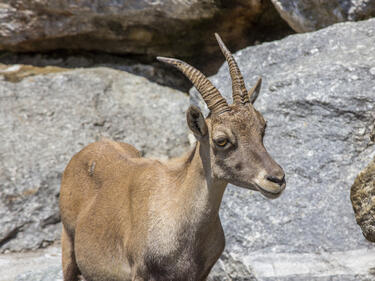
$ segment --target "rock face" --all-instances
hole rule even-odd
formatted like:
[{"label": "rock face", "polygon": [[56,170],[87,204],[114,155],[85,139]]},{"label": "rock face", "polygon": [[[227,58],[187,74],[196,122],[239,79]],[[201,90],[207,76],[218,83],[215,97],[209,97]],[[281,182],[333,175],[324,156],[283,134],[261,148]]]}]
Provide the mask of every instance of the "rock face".
[{"label": "rock face", "polygon": [[[103,136],[133,144],[147,156],[172,156],[179,155],[188,147],[185,111],[188,105],[188,97],[181,92],[149,82],[144,78],[120,71],[103,68],[72,70],[53,68],[51,74],[39,75],[46,72],[41,68],[33,69],[29,67],[12,66],[2,70],[0,85],[0,184],[1,188],[0,205],[0,252],[33,249],[46,246],[59,237],[61,228],[59,224],[58,199],[61,174],[71,157],[86,145],[97,140]],[[25,73],[30,76],[16,83],[4,80],[16,77],[24,77]]]},{"label": "rock face", "polygon": [[[227,240],[226,250],[211,276],[221,280],[248,280],[253,274],[260,280],[371,280],[367,275],[374,262],[368,253],[374,253],[375,246],[365,240],[356,224],[349,198],[350,187],[357,174],[375,156],[374,143],[371,139],[375,116],[375,19],[361,22],[339,24],[316,32],[289,36],[282,40],[243,49],[235,55],[249,89],[254,85],[259,76],[263,76],[263,86],[255,106],[264,116],[268,123],[265,139],[265,146],[277,162],[283,167],[286,174],[287,187],[282,196],[274,201],[267,200],[258,193],[232,186],[228,186],[221,208],[221,216]],[[225,64],[211,80],[230,101],[231,85],[228,68]],[[195,90],[191,90],[192,103],[205,108]]]},{"label": "rock face", "polygon": [[350,196],[355,214],[356,220],[360,226],[362,230],[363,235],[370,241],[375,242],[375,158],[359,175],[358,175],[353,184],[351,188],[351,194]]},{"label": "rock face", "polygon": [[21,51],[47,51],[59,49],[75,50],[79,49],[118,53],[189,56],[203,52],[210,53],[215,42],[213,36],[213,32],[220,32],[225,37],[232,41],[233,45],[242,46],[271,32],[276,33],[290,32],[289,27],[280,17],[270,1],[252,0],[221,1],[209,0],[168,0],[164,1],[142,0],[133,0],[65,1],[49,0],[27,1],[14,0],[0,2],[0,50]]},{"label": "rock face", "polygon": [[[375,245],[366,241],[355,221],[349,197],[350,187],[356,176],[374,157],[375,80],[375,19],[362,22],[339,24],[313,33],[294,35],[283,40],[244,49],[235,55],[249,88],[259,76],[263,76],[263,87],[255,106],[269,122],[264,143],[270,153],[286,172],[287,187],[283,195],[276,200],[268,200],[257,193],[229,185],[220,210],[227,241],[226,249],[210,276],[211,280],[270,280],[361,281],[375,279],[373,274]],[[35,221],[58,221],[52,215],[41,214],[40,205],[55,206],[57,191],[52,186],[58,186],[59,174],[72,154],[104,132],[117,138],[127,140],[126,128],[133,125],[127,114],[126,93],[132,92],[125,87],[127,80],[117,77],[118,72],[101,69],[88,71],[80,70],[27,78],[16,84],[1,81],[1,130],[1,135],[1,160],[6,159],[11,168],[0,168],[2,190],[9,190],[1,198],[1,211],[6,206],[9,222],[1,221],[1,226],[16,222],[15,227],[24,223],[20,217],[21,210],[36,217]],[[34,239],[40,236],[50,239],[48,228],[56,227],[48,223],[45,229],[35,222],[18,229],[17,240],[11,240],[2,247],[16,247],[14,242],[23,243],[22,236]],[[181,117],[181,125],[176,126],[173,133],[169,132],[171,124],[155,129],[156,135],[147,127],[147,131],[152,140],[165,136],[178,136],[182,142],[187,138],[182,111],[186,108],[174,105],[180,111],[167,114]],[[227,66],[223,66],[211,80],[230,100],[231,86]],[[19,280],[61,279],[61,272],[52,267],[45,271],[21,274]],[[34,205],[33,192],[27,189],[39,186],[36,192],[49,199]],[[162,115],[161,105],[148,105],[147,109]],[[113,76],[113,84],[102,82],[106,76]],[[200,104],[196,92],[192,90],[193,103]],[[141,103],[156,103],[158,99],[146,98]],[[50,159],[45,146],[56,151]],[[39,130],[32,129],[36,123],[46,126]],[[176,93],[153,85],[164,93]],[[10,206],[4,198],[12,199],[14,203]],[[140,98],[140,87],[133,98]],[[160,147],[153,143],[143,147]],[[135,140],[142,141],[146,137],[142,135]],[[49,142],[55,136],[60,142]],[[109,118],[110,108],[116,112]],[[167,94],[168,105],[173,101]],[[171,119],[163,115],[161,121]],[[68,115],[72,122],[64,122]],[[68,84],[75,90],[67,91]],[[156,126],[156,121],[154,116],[151,123]],[[34,229],[39,231],[32,237]],[[0,218],[6,218],[2,212]],[[46,102],[51,97],[51,103]]]},{"label": "rock face", "polygon": [[63,275],[61,270],[61,266],[52,266],[54,267],[50,268],[38,272],[32,271],[27,272],[16,277],[15,281],[63,281]]},{"label": "rock face", "polygon": [[0,281],[39,281],[63,281],[61,266],[61,245],[55,245],[48,248],[26,253],[9,253],[0,255]]},{"label": "rock face", "polygon": [[287,21],[290,26],[297,32],[307,32],[316,30],[339,22],[348,21],[355,21],[367,19],[375,16],[375,1],[353,0],[323,0],[325,1],[317,0],[308,1],[290,0],[271,0],[283,19]]}]

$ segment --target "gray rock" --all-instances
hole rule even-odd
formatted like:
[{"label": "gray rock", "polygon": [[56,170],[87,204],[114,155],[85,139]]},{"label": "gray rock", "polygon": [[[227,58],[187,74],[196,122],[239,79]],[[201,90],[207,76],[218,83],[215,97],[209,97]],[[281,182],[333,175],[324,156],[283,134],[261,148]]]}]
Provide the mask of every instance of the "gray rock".
[{"label": "gray rock", "polygon": [[[249,260],[248,263],[255,265],[258,270],[261,269],[265,277],[260,280],[273,281],[277,280],[286,281],[298,281],[302,280],[327,281],[350,281],[357,280],[368,281],[373,280],[374,273],[373,262],[375,253],[375,249],[370,250],[357,250],[349,252],[342,252],[319,254],[290,255],[269,253],[264,255],[256,255],[253,260]],[[62,280],[61,264],[61,253],[60,246],[55,245],[47,248],[28,253],[13,253],[0,255],[0,281],[18,281],[22,280],[39,281],[58,281]],[[210,275],[208,279],[212,281],[233,280],[242,280],[253,281],[257,280],[250,272],[250,267],[243,264],[240,259],[228,258],[225,252],[221,260],[219,260],[220,265]],[[312,270],[313,274],[296,274],[292,276],[279,276],[288,271],[292,266],[301,271]],[[272,267],[276,264],[276,268],[284,267],[275,278]],[[344,274],[350,270],[351,274]],[[370,274],[366,274],[370,268]]]},{"label": "gray rock", "polygon": [[290,26],[297,32],[305,32],[314,31],[321,28],[326,27],[335,23],[346,21],[355,21],[367,19],[375,16],[375,1],[357,0],[328,0],[324,1],[318,0],[307,1],[291,0],[271,0],[283,19],[287,21]]},{"label": "gray rock", "polygon": [[23,52],[48,51],[59,49],[101,51],[105,52],[156,55],[170,55],[189,56],[203,52],[210,53],[215,42],[212,33],[219,32],[235,45],[242,46],[261,37],[266,37],[271,33],[289,32],[290,28],[280,17],[270,1],[252,0],[238,0],[229,2],[209,0],[166,0],[162,1],[146,0],[114,0],[82,1],[50,0],[28,1],[16,0],[12,1],[0,1],[0,50],[19,51]]},{"label": "gray rock", "polygon": [[36,251],[24,253],[16,253],[0,254],[0,281],[6,281],[25,280],[32,281],[36,280],[57,281],[62,281],[61,260],[61,246],[55,245],[45,249],[41,249]]},{"label": "gray rock", "polygon": [[19,275],[16,277],[15,281],[63,281],[63,277],[62,273],[61,266],[55,266],[50,268],[42,270],[36,271],[29,271]]},{"label": "gray rock", "polygon": [[[221,208],[221,214],[227,242],[224,259],[216,264],[214,271],[234,272],[230,277],[234,280],[241,280],[244,276],[235,270],[241,263],[260,280],[342,280],[368,280],[367,272],[373,265],[373,258],[367,259],[375,247],[364,239],[355,220],[349,197],[350,189],[355,177],[374,157],[373,129],[375,116],[375,77],[371,70],[375,67],[375,18],[364,22],[338,24],[316,32],[289,36],[282,40],[247,48],[237,52],[235,56],[249,88],[256,82],[259,76],[263,76],[263,86],[255,106],[269,122],[264,143],[270,153],[286,172],[287,188],[279,199],[271,201],[254,192],[232,186],[228,186]],[[231,101],[231,83],[226,63],[210,81]],[[207,111],[196,91],[191,89],[191,101]]]},{"label": "gray rock", "polygon": [[375,159],[373,159],[371,163],[358,175],[353,184],[351,188],[351,192],[350,196],[355,214],[356,220],[362,230],[363,235],[371,242],[375,242]]},{"label": "gray rock", "polygon": [[[227,189],[221,209],[221,215],[227,239],[226,249],[210,276],[211,280],[313,280],[317,281],[334,280],[374,280],[374,266],[375,246],[365,240],[356,224],[349,197],[350,187],[355,177],[375,155],[373,138],[374,134],[375,89],[373,69],[375,65],[375,19],[363,22],[340,24],[312,33],[291,36],[283,40],[245,49],[235,54],[249,87],[253,84],[259,76],[263,77],[263,89],[255,105],[264,115],[268,122],[265,144],[271,154],[283,167],[287,176],[287,188],[281,197],[272,201],[265,199],[258,193],[231,186]],[[212,80],[225,95],[230,96],[231,88],[227,66],[223,66]],[[77,143],[75,151],[68,151],[75,143],[66,145],[67,154],[73,154],[82,145]],[[54,91],[62,98],[62,90],[55,86]],[[50,76],[66,77],[64,73]],[[193,102],[200,104],[200,100],[193,98]],[[68,78],[61,86],[71,82]],[[192,96],[196,97],[197,92],[191,91]],[[77,117],[77,123],[82,124],[82,120]],[[77,86],[77,95],[82,94]],[[33,101],[30,97],[29,102],[31,107]],[[114,129],[121,128],[115,123]],[[38,76],[27,80],[42,78]],[[82,74],[78,79],[84,79]]]},{"label": "gray rock", "polygon": [[[181,92],[149,82],[144,78],[120,71],[103,68],[69,70],[59,68],[60,72],[43,75],[38,75],[38,70],[32,76],[15,83],[0,80],[0,184],[1,188],[0,205],[0,252],[33,249],[46,246],[59,238],[60,232],[58,205],[58,199],[61,174],[71,157],[86,145],[103,137],[107,137],[135,145],[144,155],[154,157],[168,157],[180,154],[188,148],[187,128],[185,118],[185,111],[188,105],[188,97]],[[17,67],[22,71],[22,67],[12,66],[1,73],[14,71]]]}]

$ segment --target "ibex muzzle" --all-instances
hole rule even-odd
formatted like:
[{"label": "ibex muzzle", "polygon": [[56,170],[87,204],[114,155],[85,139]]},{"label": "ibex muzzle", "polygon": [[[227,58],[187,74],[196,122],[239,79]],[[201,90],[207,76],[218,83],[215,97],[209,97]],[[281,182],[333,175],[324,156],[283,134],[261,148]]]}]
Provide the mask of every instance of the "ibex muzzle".
[{"label": "ibex muzzle", "polygon": [[201,94],[210,111],[209,116],[205,119],[197,107],[191,106],[187,112],[187,124],[198,140],[193,150],[180,157],[163,162],[139,157],[140,153],[129,144],[105,140],[88,145],[71,159],[63,174],[60,195],[60,207],[63,226],[62,239],[62,254],[64,281],[77,281],[80,274],[89,281],[161,280],[166,281],[179,280],[202,281],[206,279],[212,267],[220,256],[224,248],[225,238],[218,213],[224,191],[228,183],[259,191],[270,199],[279,196],[285,187],[285,173],[268,154],[263,144],[266,123],[261,114],[252,106],[260,91],[261,80],[248,92],[245,88],[243,78],[233,57],[216,34],[219,44],[228,62],[233,85],[233,104],[229,105],[219,92],[203,74],[183,61],[167,58],[157,58],[175,66],[189,78]]}]

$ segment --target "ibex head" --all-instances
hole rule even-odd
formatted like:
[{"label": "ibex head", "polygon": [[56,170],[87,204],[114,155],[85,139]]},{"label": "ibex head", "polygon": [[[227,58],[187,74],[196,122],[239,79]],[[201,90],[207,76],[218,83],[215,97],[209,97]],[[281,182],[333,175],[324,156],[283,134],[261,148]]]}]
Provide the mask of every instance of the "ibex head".
[{"label": "ibex head", "polygon": [[263,144],[263,138],[266,127],[266,123],[263,117],[253,106],[261,88],[261,78],[251,90],[246,90],[242,75],[232,55],[222,41],[218,34],[214,34],[228,63],[232,82],[232,88],[233,104],[229,105],[220,93],[200,71],[180,60],[168,58],[158,57],[159,60],[172,65],[179,69],[194,85],[202,96],[210,111],[206,120],[198,108],[194,106],[190,106],[187,112],[187,122],[189,127],[203,147],[205,147],[208,154],[210,169],[212,177],[221,180],[243,187],[259,191],[268,198],[275,198],[279,196],[286,186],[284,170],[270,157]]}]

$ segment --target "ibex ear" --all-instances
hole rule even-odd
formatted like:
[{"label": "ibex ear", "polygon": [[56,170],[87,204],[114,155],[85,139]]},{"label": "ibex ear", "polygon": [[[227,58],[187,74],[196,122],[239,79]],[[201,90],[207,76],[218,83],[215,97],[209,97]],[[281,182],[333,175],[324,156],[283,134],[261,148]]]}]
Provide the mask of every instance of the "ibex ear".
[{"label": "ibex ear", "polygon": [[197,107],[192,105],[188,108],[187,113],[187,122],[189,127],[194,134],[198,140],[206,135],[208,130],[207,127],[205,120],[201,112]]},{"label": "ibex ear", "polygon": [[262,78],[259,78],[257,82],[253,88],[248,91],[249,98],[251,103],[253,104],[256,100],[259,94],[261,86],[262,80]]}]

